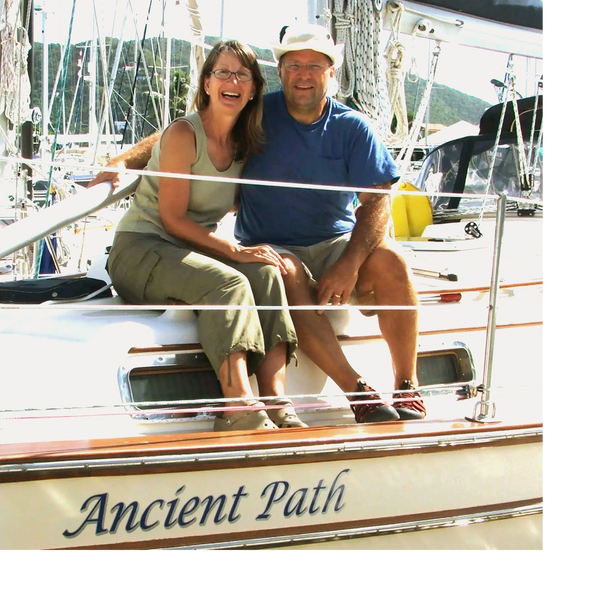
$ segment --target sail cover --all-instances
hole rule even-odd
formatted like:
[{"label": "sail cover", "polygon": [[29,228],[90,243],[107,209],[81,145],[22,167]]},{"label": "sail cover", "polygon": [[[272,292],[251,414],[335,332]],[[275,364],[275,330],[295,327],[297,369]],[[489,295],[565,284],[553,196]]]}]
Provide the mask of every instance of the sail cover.
[{"label": "sail cover", "polygon": [[504,24],[542,30],[543,16],[543,0],[431,0],[427,2],[415,2],[414,4],[449,10],[471,16],[482,18]]}]

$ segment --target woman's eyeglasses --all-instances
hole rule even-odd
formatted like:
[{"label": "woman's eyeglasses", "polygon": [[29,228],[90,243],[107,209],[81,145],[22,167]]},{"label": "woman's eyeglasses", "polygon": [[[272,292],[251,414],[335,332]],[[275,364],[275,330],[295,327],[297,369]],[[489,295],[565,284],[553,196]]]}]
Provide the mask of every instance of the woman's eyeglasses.
[{"label": "woman's eyeglasses", "polygon": [[247,71],[241,71],[235,72],[225,69],[216,69],[211,72],[216,78],[222,80],[226,80],[230,79],[232,75],[240,82],[246,82],[252,80],[253,77],[251,72]]}]

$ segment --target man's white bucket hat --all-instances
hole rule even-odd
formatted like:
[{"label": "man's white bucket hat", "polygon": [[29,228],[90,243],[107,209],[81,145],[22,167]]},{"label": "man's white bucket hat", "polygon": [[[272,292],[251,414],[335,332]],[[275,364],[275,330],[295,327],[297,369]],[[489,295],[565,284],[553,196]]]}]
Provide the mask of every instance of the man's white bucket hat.
[{"label": "man's white bucket hat", "polygon": [[280,44],[273,44],[273,54],[278,62],[284,54],[292,51],[311,50],[322,53],[329,57],[332,61],[335,68],[339,68],[343,62],[343,44],[335,44],[330,34],[326,28],[318,25],[295,25],[287,27]]}]

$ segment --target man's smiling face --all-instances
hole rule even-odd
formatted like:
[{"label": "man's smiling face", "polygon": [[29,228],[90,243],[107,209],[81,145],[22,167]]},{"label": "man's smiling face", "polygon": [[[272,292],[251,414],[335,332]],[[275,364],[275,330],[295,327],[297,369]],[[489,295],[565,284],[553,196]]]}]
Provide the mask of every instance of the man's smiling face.
[{"label": "man's smiling face", "polygon": [[316,121],[321,115],[325,107],[327,91],[330,79],[334,76],[331,60],[324,54],[311,50],[301,50],[286,53],[282,58],[279,68],[279,74],[288,109],[291,115],[299,121],[309,123]]}]

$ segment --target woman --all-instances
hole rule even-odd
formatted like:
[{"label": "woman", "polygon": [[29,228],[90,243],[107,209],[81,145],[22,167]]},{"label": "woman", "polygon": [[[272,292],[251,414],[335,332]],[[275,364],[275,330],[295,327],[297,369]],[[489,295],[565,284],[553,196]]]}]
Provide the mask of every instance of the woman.
[{"label": "woman", "polygon": [[[279,255],[268,246],[243,247],[217,235],[217,224],[234,206],[235,184],[224,181],[216,182],[144,175],[129,209],[118,225],[107,267],[116,290],[127,302],[151,304],[287,305],[281,275],[285,267]],[[207,57],[200,75],[193,113],[174,121],[164,132],[153,150],[148,170],[185,174],[239,177],[245,159],[250,153],[259,151],[262,135],[262,98],[264,82],[256,56],[250,48],[236,41],[224,41],[217,44]],[[298,418],[290,401],[267,401],[278,406],[266,412],[253,396],[248,376],[255,374],[261,396],[283,396],[286,367],[297,344],[295,331],[288,310],[231,309],[198,311],[199,340],[219,379],[224,397],[241,399],[224,406],[252,406],[253,410],[229,410],[216,415],[215,431],[307,426]]]}]

